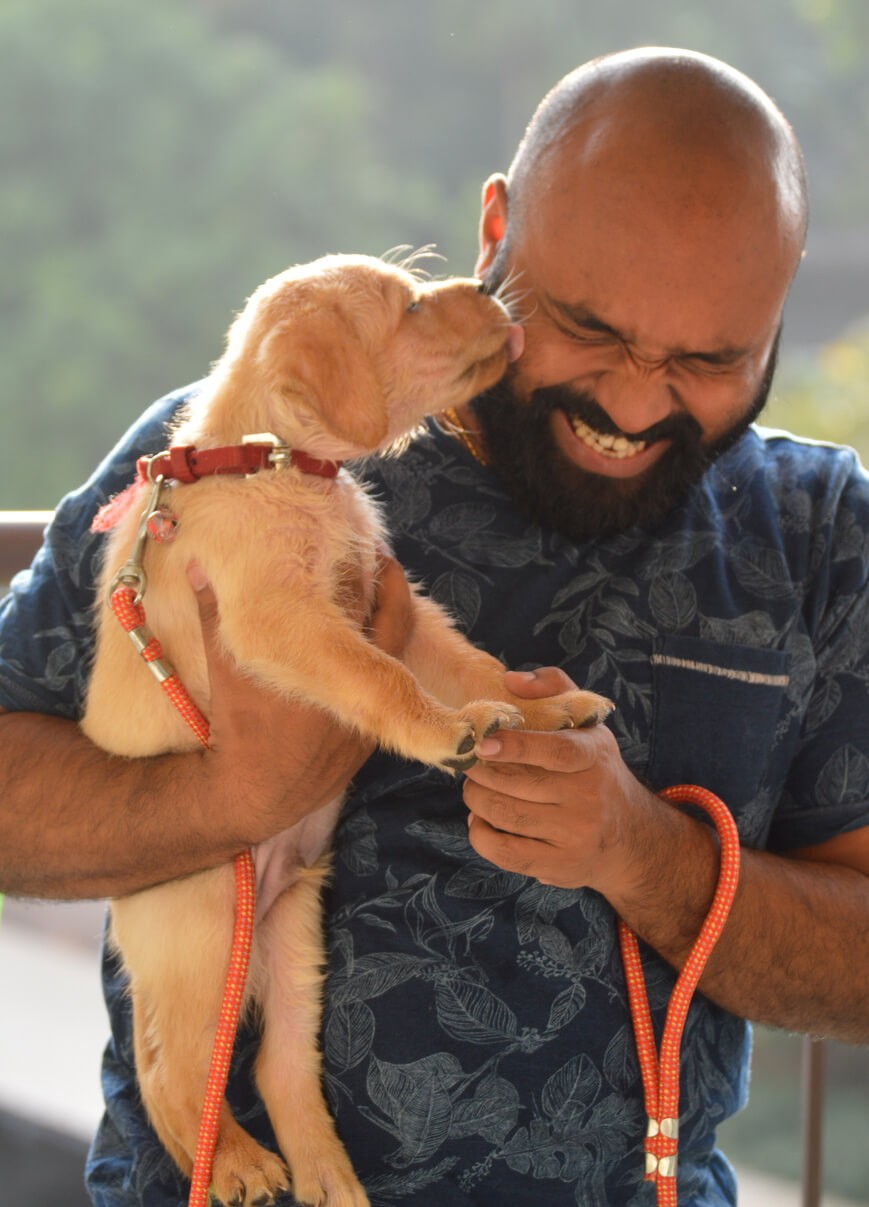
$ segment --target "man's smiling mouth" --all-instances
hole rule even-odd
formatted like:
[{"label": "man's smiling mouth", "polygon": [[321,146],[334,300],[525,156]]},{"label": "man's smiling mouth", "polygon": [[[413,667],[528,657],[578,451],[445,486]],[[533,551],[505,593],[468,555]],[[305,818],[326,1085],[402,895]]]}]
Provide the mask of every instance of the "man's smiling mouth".
[{"label": "man's smiling mouth", "polygon": [[616,459],[627,459],[644,451],[648,447],[646,440],[633,441],[622,435],[603,434],[592,428],[581,419],[575,416],[568,416],[569,422],[574,433],[585,445],[598,454]]}]

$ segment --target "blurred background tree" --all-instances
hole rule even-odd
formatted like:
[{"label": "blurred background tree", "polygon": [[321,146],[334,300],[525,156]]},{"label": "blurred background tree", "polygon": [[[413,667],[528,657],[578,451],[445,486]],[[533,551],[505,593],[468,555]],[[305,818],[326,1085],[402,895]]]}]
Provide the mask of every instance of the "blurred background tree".
[{"label": "blurred background tree", "polygon": [[813,225],[808,254],[788,314],[786,352],[804,366],[797,412],[801,429],[843,439],[866,438],[838,395],[842,380],[859,381],[861,336],[855,354],[816,360],[806,355],[869,309],[869,66],[869,6],[859,0],[731,0],[727,6],[672,0],[608,0],[539,0],[533,7],[497,0],[479,6],[448,0],[431,5],[398,0],[148,0],[5,0],[0,7],[0,250],[0,382],[3,430],[0,507],[46,507],[81,480],[147,401],[209,370],[231,316],[260,280],[288,264],[334,250],[384,251],[398,243],[436,243],[453,271],[468,272],[474,263],[479,187],[486,174],[506,166],[536,101],[560,75],[593,54],[641,43],[683,45],[724,57],[759,80],[788,112],[805,146],[812,179]]}]

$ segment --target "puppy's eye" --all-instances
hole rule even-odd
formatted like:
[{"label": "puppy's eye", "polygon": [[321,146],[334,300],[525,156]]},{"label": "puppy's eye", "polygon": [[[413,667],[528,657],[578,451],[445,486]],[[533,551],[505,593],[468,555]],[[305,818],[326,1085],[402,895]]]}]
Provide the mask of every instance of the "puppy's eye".
[{"label": "puppy's eye", "polygon": [[421,304],[419,299],[412,299],[408,304],[406,308],[406,313],[413,313],[419,309]]}]

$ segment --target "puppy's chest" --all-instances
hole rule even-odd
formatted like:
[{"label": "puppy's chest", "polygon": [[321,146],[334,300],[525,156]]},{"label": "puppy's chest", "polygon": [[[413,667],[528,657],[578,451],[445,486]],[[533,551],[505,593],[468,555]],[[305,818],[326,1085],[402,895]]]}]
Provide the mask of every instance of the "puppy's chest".
[{"label": "puppy's chest", "polygon": [[354,482],[340,484],[325,497],[318,497],[316,506],[288,506],[278,530],[272,528],[273,552],[278,556],[274,569],[278,578],[295,580],[295,585],[329,597],[343,606],[347,603],[358,605],[360,594],[367,601],[373,597],[377,555],[385,540],[385,532],[379,508]]}]

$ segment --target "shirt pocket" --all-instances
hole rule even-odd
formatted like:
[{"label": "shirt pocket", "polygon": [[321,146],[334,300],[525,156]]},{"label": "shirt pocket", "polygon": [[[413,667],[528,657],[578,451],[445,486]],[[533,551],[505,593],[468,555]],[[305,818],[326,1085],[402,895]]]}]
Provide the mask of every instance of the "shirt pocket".
[{"label": "shirt pocket", "polygon": [[720,797],[734,815],[744,810],[760,791],[774,741],[788,683],[788,656],[784,651],[717,643],[688,636],[666,636],[655,640],[652,658],[653,714],[648,779],[653,791],[684,783],[700,785]]}]

